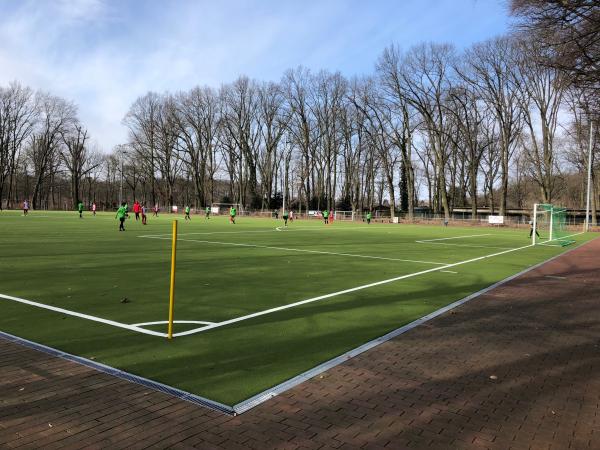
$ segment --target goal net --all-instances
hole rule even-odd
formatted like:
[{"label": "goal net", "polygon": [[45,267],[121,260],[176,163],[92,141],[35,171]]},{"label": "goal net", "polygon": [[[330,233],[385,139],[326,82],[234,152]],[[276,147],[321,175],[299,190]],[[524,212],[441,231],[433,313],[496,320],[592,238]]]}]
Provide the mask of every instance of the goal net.
[{"label": "goal net", "polygon": [[533,245],[543,245],[566,246],[576,242],[570,238],[571,235],[566,226],[566,208],[562,207],[558,207],[551,204],[535,204],[534,207],[531,236]]}]

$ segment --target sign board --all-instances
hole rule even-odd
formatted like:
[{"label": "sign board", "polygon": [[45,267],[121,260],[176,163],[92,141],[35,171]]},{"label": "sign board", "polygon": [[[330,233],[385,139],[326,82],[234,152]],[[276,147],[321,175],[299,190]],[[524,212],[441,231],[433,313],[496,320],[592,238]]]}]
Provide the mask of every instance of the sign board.
[{"label": "sign board", "polygon": [[393,216],[393,223],[395,224],[399,223],[399,218],[395,216],[394,218]]},{"label": "sign board", "polygon": [[178,206],[173,205],[172,208],[172,213],[177,213],[178,211]]},{"label": "sign board", "polygon": [[496,225],[503,225],[504,223],[504,216],[502,216],[490,215],[488,218],[489,224]]},{"label": "sign board", "polygon": [[218,206],[211,206],[210,211],[211,209],[211,214],[215,214],[218,215],[220,211],[220,210]]}]

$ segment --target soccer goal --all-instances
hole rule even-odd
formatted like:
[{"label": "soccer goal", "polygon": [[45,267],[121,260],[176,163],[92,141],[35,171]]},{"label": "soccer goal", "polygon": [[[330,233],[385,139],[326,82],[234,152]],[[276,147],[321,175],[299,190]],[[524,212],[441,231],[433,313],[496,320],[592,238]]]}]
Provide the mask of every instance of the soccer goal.
[{"label": "soccer goal", "polygon": [[211,213],[215,215],[228,215],[231,207],[235,207],[238,215],[241,215],[242,211],[241,205],[238,203],[211,203]]},{"label": "soccer goal", "polygon": [[566,228],[566,208],[562,207],[558,207],[551,204],[534,204],[531,238],[532,237],[532,245],[542,245],[565,246],[569,245],[576,242],[569,237],[573,235]]}]

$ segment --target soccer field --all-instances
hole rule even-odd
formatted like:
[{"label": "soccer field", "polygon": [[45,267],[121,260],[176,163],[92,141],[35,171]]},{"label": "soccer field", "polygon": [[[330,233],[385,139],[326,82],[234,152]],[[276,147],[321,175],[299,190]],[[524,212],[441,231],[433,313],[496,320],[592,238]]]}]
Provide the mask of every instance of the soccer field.
[{"label": "soccer field", "polygon": [[20,212],[0,212],[0,330],[5,332],[181,389],[232,406],[333,358],[592,238],[591,234],[578,234],[572,247],[530,246],[527,230],[336,222],[328,227],[315,220],[299,220],[284,229],[282,221],[239,217],[235,226],[224,217],[193,216],[190,223],[179,217],[174,340],[166,339],[168,311],[171,215],[149,218],[147,227],[131,218],[126,223],[126,232],[119,232],[114,214],[85,215],[81,220],[75,212],[33,212],[25,218]]}]

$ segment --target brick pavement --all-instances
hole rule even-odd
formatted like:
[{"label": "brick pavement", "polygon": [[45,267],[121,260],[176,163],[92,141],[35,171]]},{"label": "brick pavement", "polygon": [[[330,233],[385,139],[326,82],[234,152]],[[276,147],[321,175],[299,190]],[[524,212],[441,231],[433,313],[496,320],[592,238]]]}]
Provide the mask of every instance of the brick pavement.
[{"label": "brick pavement", "polygon": [[117,378],[0,339],[0,449],[49,449],[108,448],[113,449],[174,448],[277,449],[356,448],[525,449],[600,449],[600,253],[600,238],[468,303],[324,373],[237,417],[227,416]]}]

